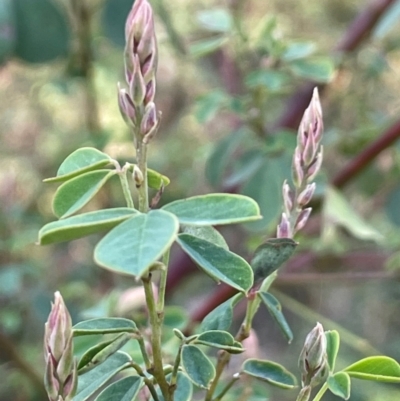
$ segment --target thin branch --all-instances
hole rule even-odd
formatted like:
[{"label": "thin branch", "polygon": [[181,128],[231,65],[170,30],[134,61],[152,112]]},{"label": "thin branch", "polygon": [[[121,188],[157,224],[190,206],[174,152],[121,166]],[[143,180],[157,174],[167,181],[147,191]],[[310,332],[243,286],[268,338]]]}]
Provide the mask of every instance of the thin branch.
[{"label": "thin branch", "polygon": [[[369,35],[372,30],[383,14],[395,0],[372,0],[354,20],[349,26],[347,30],[333,51],[341,53],[349,53],[357,49]],[[318,85],[314,82],[306,84],[297,91],[287,102],[286,107],[282,115],[274,126],[275,129],[284,127],[287,128],[296,129],[306,108],[310,101],[314,87],[317,86],[321,95],[326,85]]]},{"label": "thin branch", "polygon": [[354,158],[333,178],[332,182],[336,187],[341,188],[346,184],[365,168],[369,164],[384,150],[392,145],[397,140],[400,138],[400,120],[398,120],[390,127],[377,139],[369,145],[359,154]]},{"label": "thin branch", "polygon": [[[336,258],[330,260],[324,259],[325,268],[333,264],[333,269],[337,266],[342,266],[342,272],[329,271],[323,273],[305,272],[305,269],[313,268],[312,266],[319,263],[319,257],[311,252],[305,252],[290,260],[285,267],[284,272],[280,273],[275,282],[279,287],[287,286],[326,282],[330,283],[335,280],[348,284],[357,284],[366,280],[387,279],[393,279],[396,273],[384,271],[383,267],[387,258],[386,254],[379,252],[356,252]],[[222,303],[234,295],[237,291],[231,287],[222,284],[212,293],[207,298],[191,315],[191,322],[199,322],[203,320],[205,316]],[[362,266],[362,270],[354,271],[354,266]],[[382,267],[378,271],[377,267]]]}]

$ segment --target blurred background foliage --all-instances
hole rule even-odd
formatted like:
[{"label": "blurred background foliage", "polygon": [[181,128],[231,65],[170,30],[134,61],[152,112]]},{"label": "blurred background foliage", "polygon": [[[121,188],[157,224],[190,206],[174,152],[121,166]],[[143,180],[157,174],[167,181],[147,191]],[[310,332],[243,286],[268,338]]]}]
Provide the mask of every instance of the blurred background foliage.
[{"label": "blurred background foliage", "polygon": [[[162,127],[150,150],[150,166],[171,178],[171,184],[163,195],[162,203],[190,195],[216,191],[241,192],[259,201],[264,220],[245,226],[220,230],[232,248],[247,258],[266,236],[273,235],[281,209],[281,184],[290,174],[290,160],[295,144],[295,132],[314,85],[320,85],[325,124],[323,175],[319,177],[313,217],[301,238],[298,253],[282,271],[275,287],[295,334],[295,342],[288,346],[267,314],[260,310],[255,335],[248,351],[281,362],[296,373],[296,361],[305,335],[318,319],[328,328],[338,328],[342,336],[342,366],[360,356],[384,353],[400,360],[399,285],[400,249],[400,94],[400,1],[278,0],[267,1],[151,0],[157,15],[159,58],[157,104],[163,115]],[[124,22],[133,0],[1,0],[0,5],[0,373],[0,401],[44,400],[42,386],[43,362],[41,341],[53,291],[61,290],[75,320],[107,314],[143,314],[143,300],[133,284],[97,268],[92,261],[92,238],[46,247],[35,246],[38,229],[53,218],[50,201],[56,186],[42,183],[43,178],[54,176],[63,159],[79,146],[93,146],[122,161],[134,159],[130,134],[117,109],[116,83],[123,78]],[[197,320],[231,294],[198,273],[176,249],[172,256],[169,292],[168,322],[182,328],[191,320]],[[399,400],[399,387],[355,382],[351,400]],[[106,191],[101,192],[89,208],[123,205],[123,198],[111,181]],[[261,385],[259,399],[278,397]],[[279,392],[279,400],[293,400],[296,395]],[[370,15],[370,24],[363,27],[363,16]]]}]

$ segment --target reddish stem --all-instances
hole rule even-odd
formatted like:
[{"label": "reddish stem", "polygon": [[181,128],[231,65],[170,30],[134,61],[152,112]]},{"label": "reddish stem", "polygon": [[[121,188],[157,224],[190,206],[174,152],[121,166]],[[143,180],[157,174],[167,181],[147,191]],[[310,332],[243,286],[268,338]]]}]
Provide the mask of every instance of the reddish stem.
[{"label": "reddish stem", "polygon": [[341,188],[359,173],[370,163],[384,150],[393,144],[396,140],[400,138],[400,119],[390,127],[377,139],[369,145],[359,154],[354,158],[333,178],[332,182],[336,187]]},{"label": "reddish stem", "polygon": [[[357,15],[335,48],[335,52],[345,53],[349,53],[357,49],[366,38],[383,14],[395,0],[372,0],[361,13]],[[296,129],[300,122],[302,116],[310,101],[314,87],[317,86],[321,94],[326,85],[322,84],[317,85],[314,81],[306,84],[295,93],[292,96],[288,101],[285,109],[281,117],[274,126],[275,129],[284,127],[287,128]]]}]

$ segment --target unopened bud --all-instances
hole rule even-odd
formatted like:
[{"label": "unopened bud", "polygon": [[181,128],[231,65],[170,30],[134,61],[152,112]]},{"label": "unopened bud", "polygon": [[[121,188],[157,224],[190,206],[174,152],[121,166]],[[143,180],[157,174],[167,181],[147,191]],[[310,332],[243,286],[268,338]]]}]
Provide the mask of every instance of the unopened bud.
[{"label": "unopened bud", "polygon": [[127,43],[130,37],[134,38],[135,51],[138,43],[143,35],[145,27],[153,17],[151,7],[147,0],[136,0],[134,3],[130,12],[128,15],[125,26],[125,38]]},{"label": "unopened bud", "polygon": [[317,150],[317,145],[315,139],[315,138],[312,134],[312,124],[310,124],[309,131],[304,148],[302,154],[302,158],[304,162],[305,165],[308,166],[311,164],[315,157]]},{"label": "unopened bud", "polygon": [[146,93],[144,101],[145,106],[146,105],[149,103],[154,101],[156,89],[156,81],[157,80],[153,79],[149,81],[146,86]]},{"label": "unopened bud", "polygon": [[293,208],[294,194],[286,180],[285,180],[282,188],[282,192],[285,210],[286,214],[289,215]]},{"label": "unopened bud", "polygon": [[[148,45],[151,49],[152,52],[142,60],[141,61],[141,69],[146,85],[150,80],[154,79],[156,74],[158,61],[158,54],[156,50],[157,48],[157,43],[154,35],[149,41]],[[140,52],[141,48],[140,46],[138,50],[139,52],[139,57],[143,54]],[[147,50],[147,52],[149,51],[151,50]]]},{"label": "unopened bud", "polygon": [[139,59],[135,54],[133,62],[133,73],[129,85],[130,95],[133,101],[133,103],[136,107],[140,107],[143,103],[146,95],[146,85],[140,68]]},{"label": "unopened bud", "polygon": [[78,372],[76,364],[76,360],[71,374],[70,375],[66,381],[64,385],[63,392],[65,401],[72,401],[77,390],[78,380]]},{"label": "unopened bud", "polygon": [[132,176],[135,182],[137,188],[139,188],[142,184],[144,180],[143,174],[139,167],[135,165],[133,171]]},{"label": "unopened bud", "polygon": [[307,336],[299,358],[299,366],[301,373],[303,386],[310,386],[314,387],[326,378],[328,372],[327,353],[326,355],[327,343],[323,327],[319,322],[315,327]]},{"label": "unopened bud", "polygon": [[315,178],[319,171],[321,167],[323,159],[323,148],[321,145],[320,150],[316,157],[314,162],[309,168],[307,172],[307,180],[308,182],[312,182]]},{"label": "unopened bud", "polygon": [[45,326],[45,334],[44,343],[46,367],[45,382],[45,387],[51,401],[57,401],[60,396],[63,401],[72,400],[76,390],[76,384],[73,385],[74,375],[76,376],[76,365],[73,358],[73,341],[72,324],[70,315],[59,292],[55,292],[55,300]]},{"label": "unopened bud", "polygon": [[292,177],[294,185],[298,188],[300,187],[302,183],[304,178],[304,174],[302,162],[302,156],[299,147],[296,147],[293,158],[292,165]]},{"label": "unopened bud", "polygon": [[127,124],[131,126],[135,126],[136,124],[136,110],[132,100],[126,90],[120,87],[119,83],[118,86],[118,101],[120,112],[124,120]]},{"label": "unopened bud", "polygon": [[44,386],[49,398],[51,401],[56,400],[57,400],[58,396],[59,384],[58,380],[55,378],[54,369],[54,365],[51,359],[51,355],[49,352],[46,358],[46,364],[44,380]]},{"label": "unopened bud", "polygon": [[306,223],[307,222],[312,210],[311,206],[310,208],[303,209],[299,214],[297,218],[295,223],[294,230],[295,233],[303,229]]},{"label": "unopened bud", "polygon": [[156,107],[154,102],[149,102],[146,106],[141,124],[140,129],[140,133],[143,137],[144,136],[152,130],[152,128],[156,126],[157,120],[157,114]]},{"label": "unopened bud", "polygon": [[287,213],[282,213],[281,221],[278,226],[277,229],[277,238],[291,238],[292,236],[290,224],[289,220],[286,214]]},{"label": "unopened bud", "polygon": [[297,199],[297,203],[299,207],[303,208],[305,206],[310,202],[312,198],[316,188],[316,184],[314,183],[310,183],[312,184],[308,184],[304,190],[300,193]]}]

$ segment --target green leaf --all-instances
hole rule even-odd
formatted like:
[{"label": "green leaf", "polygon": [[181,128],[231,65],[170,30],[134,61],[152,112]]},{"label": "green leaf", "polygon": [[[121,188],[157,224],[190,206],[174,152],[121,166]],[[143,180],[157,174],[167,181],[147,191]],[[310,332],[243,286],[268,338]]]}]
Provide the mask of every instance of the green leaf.
[{"label": "green leaf", "polygon": [[218,282],[223,282],[242,292],[247,292],[251,287],[253,283],[253,274],[251,268],[245,260],[239,256],[233,253],[211,243],[187,234],[180,234],[177,241],[184,251],[198,264],[201,269],[211,277]]},{"label": "green leaf", "polygon": [[99,394],[95,401],[133,401],[137,396],[140,390],[143,385],[143,378],[136,376],[128,376],[111,384]]},{"label": "green leaf", "polygon": [[383,240],[383,236],[371,225],[364,221],[357,212],[348,202],[339,191],[331,187],[326,190],[323,210],[324,224],[324,233],[325,237],[333,226],[338,225],[346,229],[355,237],[364,240],[373,240],[371,241],[379,242]]},{"label": "green leaf", "polygon": [[16,35],[15,33],[16,25],[15,15],[13,5],[13,0],[2,0],[0,3],[0,65],[4,63],[14,50],[16,43]]},{"label": "green leaf", "polygon": [[384,356],[374,356],[372,357],[365,358],[351,365],[343,370],[346,372],[352,377],[365,380],[393,383],[400,383],[400,366],[398,362],[391,358]]},{"label": "green leaf", "polygon": [[53,201],[53,210],[55,215],[60,218],[68,217],[81,209],[92,199],[112,176],[116,174],[116,170],[97,170],[80,175],[62,184],[55,193]]},{"label": "green leaf", "polygon": [[271,294],[267,292],[258,292],[258,295],[261,299],[267,308],[271,315],[275,320],[278,324],[281,330],[290,344],[293,339],[293,334],[283,314],[281,305],[277,299]]},{"label": "green leaf", "polygon": [[107,269],[124,274],[140,277],[147,272],[152,265],[167,251],[174,241],[178,232],[179,226],[178,221],[174,215],[162,210],[153,210],[146,214],[141,214],[133,217],[120,224],[108,233],[97,245],[94,252],[94,257],[97,264]]},{"label": "green leaf", "polygon": [[316,44],[313,42],[302,42],[298,41],[300,42],[295,42],[289,43],[285,50],[284,54],[282,56],[283,61],[291,61],[304,58],[309,56],[316,51]]},{"label": "green leaf", "polygon": [[296,379],[293,375],[282,366],[276,363],[269,361],[254,359],[249,359],[245,361],[242,367],[242,372],[248,375],[267,382],[275,386],[286,389],[290,389],[294,388],[297,384]]},{"label": "green leaf", "polygon": [[162,209],[174,214],[178,217],[180,224],[203,226],[240,223],[248,221],[256,220],[261,218],[258,205],[253,199],[242,195],[230,194],[210,194],[208,195],[202,195],[175,201],[164,206]]},{"label": "green leaf", "polygon": [[184,234],[188,234],[207,241],[212,243],[225,249],[226,250],[230,250],[223,236],[216,229],[211,226],[197,226],[183,225],[181,228]]},{"label": "green leaf", "polygon": [[285,262],[291,257],[298,244],[290,238],[273,238],[268,240],[262,244],[255,250],[254,255],[250,263],[253,269],[256,281],[261,278],[267,277],[275,271]]},{"label": "green leaf", "polygon": [[192,57],[199,58],[214,52],[224,45],[228,40],[228,38],[224,36],[220,37],[216,37],[209,39],[202,40],[191,44],[189,48],[189,52]]},{"label": "green leaf", "polygon": [[[177,375],[176,388],[174,395],[174,401],[191,401],[193,393],[193,386],[191,381],[188,377],[184,372],[178,371]],[[157,388],[157,393],[160,401],[164,401],[164,398],[159,388]],[[169,382],[171,378],[171,373],[166,377],[168,382]]]},{"label": "green leaf", "polygon": [[132,338],[130,333],[121,333],[114,337],[108,340],[99,343],[87,350],[82,356],[79,362],[77,367],[80,374],[89,370],[102,363],[121,348]]},{"label": "green leaf", "polygon": [[200,97],[196,100],[195,109],[195,115],[199,123],[203,124],[209,121],[216,116],[217,112],[225,105],[228,103],[229,97],[226,93],[218,89],[210,92]]},{"label": "green leaf", "polygon": [[134,321],[128,319],[122,318],[97,318],[80,322],[73,326],[73,333],[74,337],[89,335],[100,334],[121,333],[125,332],[132,333],[137,331],[137,327]]},{"label": "green leaf", "polygon": [[17,30],[17,36],[16,55],[25,61],[35,63],[41,63],[49,61],[61,56],[65,56],[69,53],[70,39],[70,33],[67,19],[53,1],[49,0],[37,0],[33,1],[19,0],[14,0],[16,14]]},{"label": "green leaf", "polygon": [[[244,351],[244,350],[240,343],[236,342],[233,336],[228,332],[220,330],[211,330],[201,333],[194,342],[194,343],[225,350],[229,352],[232,351],[235,353],[239,353]],[[239,344],[240,346],[236,345]]]},{"label": "green leaf", "polygon": [[346,400],[350,398],[351,383],[350,378],[348,374],[344,372],[339,372],[329,377],[327,381],[328,387],[331,392],[337,396],[342,398]]},{"label": "green leaf", "polygon": [[148,168],[147,171],[148,185],[150,188],[159,189],[163,186],[166,186],[170,184],[170,182],[169,178],[154,170]]},{"label": "green leaf", "polygon": [[58,170],[56,177],[45,179],[44,182],[60,182],[68,180],[84,173],[104,167],[110,163],[112,159],[106,154],[94,148],[84,147],[73,152],[63,161]]},{"label": "green leaf", "polygon": [[293,60],[289,65],[289,67],[294,74],[300,77],[312,80],[318,82],[329,82],[333,78],[334,70],[334,66],[333,62],[330,58],[326,57],[312,57],[312,58]]},{"label": "green leaf", "polygon": [[129,367],[131,363],[131,359],[128,354],[118,351],[104,362],[88,372],[80,376],[79,376],[77,393],[73,399],[73,401],[85,401],[96,392],[108,381],[122,370]]},{"label": "green leaf", "polygon": [[232,156],[242,143],[251,135],[250,131],[244,128],[241,128],[231,133],[217,143],[210,155],[206,163],[205,174],[207,179],[212,186],[216,187],[220,186],[226,170],[228,166],[233,160]]},{"label": "green leaf", "polygon": [[47,224],[39,231],[39,244],[43,245],[72,240],[87,236],[101,231],[108,230],[114,227],[129,218],[138,213],[137,211],[129,208],[112,208],[114,209],[109,209],[85,213],[80,215],[74,216]]},{"label": "green leaf", "polygon": [[277,92],[281,91],[284,87],[286,85],[290,82],[290,78],[288,74],[282,71],[270,70],[264,70],[257,70],[252,72],[246,76],[245,83],[248,88],[262,87],[266,89],[270,92]]},{"label": "green leaf", "polygon": [[334,371],[336,359],[340,345],[340,337],[339,333],[335,330],[331,330],[333,331],[326,331],[325,334],[327,342],[327,358],[331,373],[332,372]]},{"label": "green leaf", "polygon": [[101,22],[102,22],[101,27],[103,27],[105,35],[109,39],[117,45],[121,47],[125,47],[125,25],[126,19],[134,2],[135,1],[129,0],[107,0],[104,5],[102,9]]},{"label": "green leaf", "polygon": [[201,331],[214,330],[229,330],[232,323],[233,315],[233,308],[239,301],[243,296],[240,292],[221,304],[208,314],[203,320],[201,324]]},{"label": "green leaf", "polygon": [[210,9],[201,11],[197,13],[197,19],[202,27],[210,31],[217,32],[229,32],[232,30],[233,22],[232,16],[228,13],[227,9],[218,8],[214,9]]},{"label": "green leaf", "polygon": [[190,380],[196,385],[202,388],[208,389],[212,380],[214,379],[215,375],[215,369],[213,365],[206,355],[196,346],[192,345],[184,345],[182,348],[182,365]]}]

